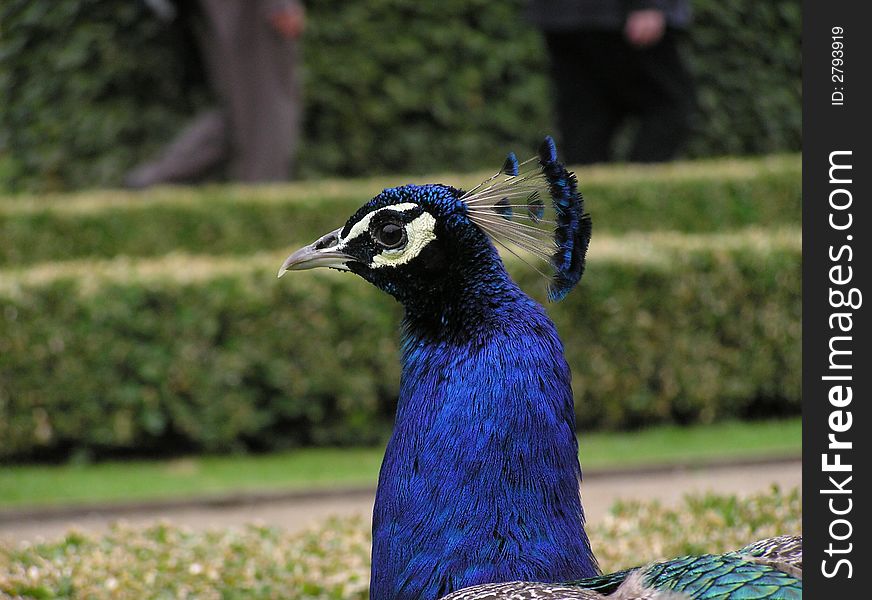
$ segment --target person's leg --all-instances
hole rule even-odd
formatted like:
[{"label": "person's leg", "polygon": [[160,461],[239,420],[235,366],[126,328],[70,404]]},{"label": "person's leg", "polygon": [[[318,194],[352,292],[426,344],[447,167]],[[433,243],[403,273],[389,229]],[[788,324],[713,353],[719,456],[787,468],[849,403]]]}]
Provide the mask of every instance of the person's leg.
[{"label": "person's leg", "polygon": [[213,109],[199,114],[172,142],[165,147],[157,158],[136,167],[126,175],[124,183],[127,188],[144,188],[159,184],[189,182],[198,179],[227,159],[229,146],[226,134],[226,122],[221,109]]},{"label": "person's leg", "polygon": [[281,35],[270,21],[269,10],[275,10],[276,1],[262,1],[253,3],[259,6],[257,19],[246,33],[248,41],[248,51],[243,58],[247,60],[251,71],[258,73],[247,88],[235,90],[235,99],[233,103],[235,132],[239,143],[239,154],[233,166],[237,178],[246,181],[279,181],[289,179],[298,143],[302,102],[299,78],[297,41]]},{"label": "person's leg", "polygon": [[551,73],[555,91],[561,153],[564,160],[570,164],[587,164],[609,161],[610,142],[620,117],[603,86],[596,63],[597,59],[590,50],[596,46],[592,37],[599,37],[600,33],[574,31],[570,32],[545,32],[545,38],[550,58]]},{"label": "person's leg", "polygon": [[662,40],[653,47],[637,51],[639,73],[636,88],[636,110],[640,117],[640,126],[631,151],[630,160],[636,162],[658,162],[671,160],[678,154],[690,131],[691,120],[696,104],[693,80],[680,55],[678,45],[679,33],[668,29]]},{"label": "person's leg", "polygon": [[[124,184],[128,187],[141,188],[164,183],[192,182],[202,178],[228,159],[230,155],[227,114],[223,107],[200,112],[154,159],[136,167],[125,176]],[[199,14],[189,5],[185,5],[186,15],[185,20],[198,44],[203,64],[208,74],[207,78],[219,94],[224,82],[221,76],[222,50],[222,38],[227,39],[228,25],[232,26],[232,16],[216,9],[219,3],[203,0]]]},{"label": "person's leg", "polygon": [[204,13],[217,25],[212,72],[228,116],[232,153],[229,169],[231,178],[242,181],[275,181],[288,179],[293,155],[296,148],[299,128],[300,98],[296,64],[296,42],[281,35],[271,24],[269,13],[279,5],[274,1],[252,0],[241,1],[215,0],[200,0]]}]

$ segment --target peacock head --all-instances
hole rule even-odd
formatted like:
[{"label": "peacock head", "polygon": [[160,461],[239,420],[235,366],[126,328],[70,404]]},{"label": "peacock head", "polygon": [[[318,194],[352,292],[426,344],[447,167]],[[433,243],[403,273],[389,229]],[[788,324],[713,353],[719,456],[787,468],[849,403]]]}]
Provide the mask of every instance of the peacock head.
[{"label": "peacock head", "polygon": [[[565,296],[581,278],[590,235],[590,219],[583,211],[583,200],[577,190],[575,177],[558,162],[553,140],[546,138],[537,156],[520,164],[512,153],[497,174],[467,192],[444,184],[409,185],[385,190],[356,211],[344,225],[291,254],[280,267],[279,277],[288,271],[325,267],[354,272],[396,298],[406,306],[431,302],[467,291],[484,290],[507,278],[494,242],[550,278],[549,297],[557,301]],[[538,260],[545,269],[536,266]]]}]

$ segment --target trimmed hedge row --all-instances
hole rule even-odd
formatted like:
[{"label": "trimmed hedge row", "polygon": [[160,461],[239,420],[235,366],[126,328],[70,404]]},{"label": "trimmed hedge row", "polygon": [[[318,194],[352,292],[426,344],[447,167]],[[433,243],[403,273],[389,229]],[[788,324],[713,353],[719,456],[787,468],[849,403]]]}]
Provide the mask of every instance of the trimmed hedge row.
[{"label": "trimmed hedge row", "polygon": [[[385,436],[392,420],[399,374],[397,337],[400,308],[388,297],[355,277],[332,272],[296,274],[277,281],[274,276],[283,252],[233,258],[173,255],[153,260],[74,261],[0,273],[0,457],[51,457],[70,450],[94,452],[268,449],[301,444],[360,444]],[[549,309],[559,328],[573,372],[580,427],[631,427],[642,423],[708,421],[724,417],[798,414],[800,410],[801,237],[797,227],[767,231],[752,229],[723,234],[638,233],[619,236],[600,235],[591,250],[590,267],[579,290]],[[542,282],[526,268],[515,269],[524,287],[544,297]]]},{"label": "trimmed hedge row", "polygon": [[[334,229],[360,205],[385,187],[407,182],[403,177],[348,181],[333,181],[262,188],[221,187],[164,189],[145,193],[100,192],[70,196],[0,199],[0,265],[20,266],[54,260],[121,255],[156,256],[172,251],[242,254],[307,242],[317,234]],[[750,160],[722,160],[639,168],[606,167],[578,170],[581,187],[595,216],[595,233],[609,232],[667,230],[707,232],[752,225],[798,224],[801,213],[801,162],[796,155]],[[416,181],[440,181],[469,188],[490,174],[485,172],[468,176],[438,175]]]},{"label": "trimmed hedge row", "polygon": [[[511,145],[534,145],[544,132],[554,132],[546,59],[540,35],[520,18],[523,1],[445,0],[434,4],[402,0],[322,0],[308,3],[308,27],[303,43],[305,89],[304,132],[298,172],[307,178],[321,174],[362,175],[373,173],[487,167],[492,155]],[[124,171],[169,140],[189,115],[209,101],[189,40],[179,28],[164,26],[142,3],[125,0],[5,0],[0,5],[0,186],[8,189],[53,190],[118,184]],[[688,55],[698,83],[700,109],[688,156],[799,151],[801,138],[801,3],[797,0],[753,1],[694,0],[695,22],[690,31]]]}]

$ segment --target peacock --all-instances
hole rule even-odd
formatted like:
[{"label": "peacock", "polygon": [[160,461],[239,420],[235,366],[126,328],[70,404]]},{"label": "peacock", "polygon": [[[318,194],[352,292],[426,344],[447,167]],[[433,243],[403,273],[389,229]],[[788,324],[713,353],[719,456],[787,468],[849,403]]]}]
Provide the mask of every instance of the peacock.
[{"label": "peacock", "polygon": [[728,554],[684,557],[602,576],[586,533],[579,484],[581,480],[570,373],[556,329],[541,305],[524,293],[508,274],[495,245],[515,255],[547,278],[549,300],[561,300],[582,278],[592,227],[574,176],[558,159],[554,141],[546,136],[534,158],[521,162],[511,152],[496,175],[467,191],[441,184],[407,185],[384,190],[357,210],[342,226],[287,257],[278,273],[324,267],[353,272],[392,296],[405,307],[401,328],[401,381],[395,423],[380,472],[373,515],[371,600],[429,600],[649,598],[761,599],[801,597],[801,537],[772,538]]}]

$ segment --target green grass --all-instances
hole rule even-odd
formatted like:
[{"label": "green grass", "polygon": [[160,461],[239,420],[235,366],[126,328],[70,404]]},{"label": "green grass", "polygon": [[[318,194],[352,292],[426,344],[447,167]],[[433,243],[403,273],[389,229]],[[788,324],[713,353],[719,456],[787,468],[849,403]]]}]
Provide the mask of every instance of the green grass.
[{"label": "green grass", "polygon": [[799,455],[801,451],[802,433],[801,417],[793,419],[750,422],[733,421],[710,425],[698,425],[685,427],[671,426],[654,427],[635,433],[603,433],[581,434],[580,439],[580,456],[582,467],[587,470],[606,468],[622,468],[667,463],[678,463],[771,456]]},{"label": "green grass", "polygon": [[[241,491],[294,490],[375,484],[383,450],[379,448],[311,449],[259,456],[229,456],[188,458],[166,461],[111,462],[89,465],[43,466],[6,466],[0,470],[0,507],[11,507],[176,498]],[[630,433],[584,433],[580,436],[582,465],[587,473],[597,469],[641,466],[662,463],[687,462],[772,455],[799,454],[801,447],[801,421],[797,418],[783,421],[736,422],[690,427],[658,427]]]}]

